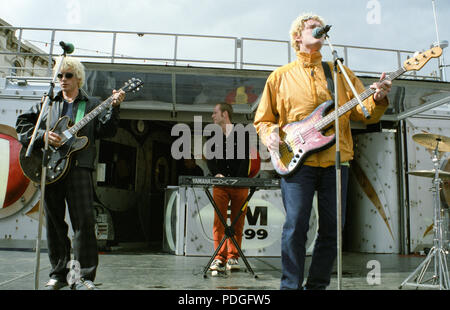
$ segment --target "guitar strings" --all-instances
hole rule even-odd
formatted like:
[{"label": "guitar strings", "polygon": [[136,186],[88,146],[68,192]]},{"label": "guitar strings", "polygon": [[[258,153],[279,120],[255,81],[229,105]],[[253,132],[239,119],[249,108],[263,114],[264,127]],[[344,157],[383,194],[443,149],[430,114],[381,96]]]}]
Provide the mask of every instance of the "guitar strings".
[{"label": "guitar strings", "polygon": [[81,120],[76,124],[69,128],[69,132],[72,134],[76,133],[95,117],[100,113],[104,106],[106,106],[110,105],[113,100],[113,95],[109,97],[103,102],[95,108],[90,112],[84,116],[82,120]]},{"label": "guitar strings", "polygon": [[[319,131],[329,122],[328,119],[333,118],[334,120],[336,112],[337,111],[333,111],[328,114],[323,118],[320,120],[310,128],[304,132],[302,136],[306,138],[309,137],[313,130]],[[354,98],[350,100],[350,101],[343,105],[339,108],[338,109],[337,113],[339,114],[339,117],[351,110],[354,106],[358,99]],[[364,92],[359,95],[364,98],[364,100],[376,91],[368,87]],[[293,140],[294,145],[296,146],[304,143],[299,140],[296,136]],[[282,145],[283,149],[287,149],[286,145]],[[338,112],[340,108],[342,108],[341,113]],[[317,125],[320,128],[316,128]],[[385,80],[387,79],[389,78],[385,78]]]},{"label": "guitar strings", "polygon": [[[320,131],[320,128],[323,128],[323,126],[327,125],[329,117],[335,118],[336,110],[327,115],[306,131],[300,135],[305,138],[302,140],[308,139],[314,132],[314,130],[318,132]],[[356,103],[357,99],[353,98],[352,100],[341,106],[343,108],[340,113],[339,117],[344,114],[348,112],[352,108],[352,104]],[[292,145],[285,141],[284,140],[284,144],[281,145],[280,148],[281,153],[288,151],[286,152],[292,153],[286,145]],[[293,138],[292,143],[293,146],[296,147],[304,143],[297,136]],[[366,98],[376,91],[370,88],[362,92],[361,96],[366,97]],[[314,126],[319,125],[319,130]],[[281,154],[283,158],[285,155]],[[339,114],[339,110],[337,113]],[[292,146],[291,147],[292,150]]]}]

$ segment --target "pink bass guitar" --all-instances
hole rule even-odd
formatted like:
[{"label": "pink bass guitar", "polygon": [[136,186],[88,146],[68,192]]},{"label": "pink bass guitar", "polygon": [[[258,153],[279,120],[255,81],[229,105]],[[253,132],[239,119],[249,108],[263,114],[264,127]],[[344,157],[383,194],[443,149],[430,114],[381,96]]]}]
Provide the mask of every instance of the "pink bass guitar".
[{"label": "pink bass guitar", "polygon": [[[318,106],[308,117],[303,120],[287,124],[280,129],[280,138],[284,143],[281,144],[278,152],[271,152],[271,161],[277,173],[282,176],[289,176],[300,168],[308,156],[314,153],[330,148],[335,142],[335,134],[325,136],[325,130],[329,128],[334,123],[336,110],[326,115],[335,105],[333,100],[329,100]],[[415,70],[419,70],[432,58],[438,57],[442,54],[442,50],[439,46],[410,58],[404,62],[403,66],[396,71],[389,74],[385,79],[393,80],[408,71]],[[338,116],[340,117],[358,104],[358,100],[354,98],[338,108]],[[369,88],[359,95],[362,101],[375,93],[375,90]]]}]

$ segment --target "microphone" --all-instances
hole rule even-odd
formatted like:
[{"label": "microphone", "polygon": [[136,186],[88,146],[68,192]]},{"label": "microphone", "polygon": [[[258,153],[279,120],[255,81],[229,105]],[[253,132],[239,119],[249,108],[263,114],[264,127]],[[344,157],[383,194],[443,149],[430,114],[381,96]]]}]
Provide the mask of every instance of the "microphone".
[{"label": "microphone", "polygon": [[59,44],[62,48],[63,50],[66,54],[70,54],[73,53],[74,49],[74,45],[70,43],[66,43],[62,41],[60,41]]},{"label": "microphone", "polygon": [[331,25],[325,25],[327,26],[320,27],[313,29],[312,34],[313,37],[317,39],[321,38],[324,34],[327,34],[331,27]]}]

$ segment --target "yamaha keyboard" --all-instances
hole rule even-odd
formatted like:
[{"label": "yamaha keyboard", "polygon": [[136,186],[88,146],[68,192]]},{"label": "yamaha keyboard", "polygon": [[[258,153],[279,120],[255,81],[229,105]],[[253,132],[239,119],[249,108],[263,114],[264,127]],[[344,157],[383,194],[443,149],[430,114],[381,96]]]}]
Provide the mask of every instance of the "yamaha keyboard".
[{"label": "yamaha keyboard", "polygon": [[[213,261],[224,243],[228,238],[234,244],[240,256],[244,262],[249,272],[256,278],[258,277],[253,271],[235,238],[234,233],[235,235],[234,227],[237,221],[247,207],[250,200],[253,195],[258,189],[263,188],[267,189],[280,187],[280,179],[251,178],[235,177],[215,177],[193,176],[179,176],[179,187],[202,187],[205,193],[214,209],[216,214],[213,220],[217,217],[222,224],[225,230],[225,234],[219,244],[216,248],[214,253],[203,270],[203,277],[205,277]],[[231,225],[228,225],[227,221],[221,213],[215,202],[212,194],[208,188],[213,186],[238,187],[250,188],[248,195],[239,210],[239,214],[233,219]]]},{"label": "yamaha keyboard", "polygon": [[188,186],[197,187],[218,186],[237,187],[260,188],[280,188],[280,179],[255,178],[233,177],[222,177],[188,176],[179,176],[179,186]]}]

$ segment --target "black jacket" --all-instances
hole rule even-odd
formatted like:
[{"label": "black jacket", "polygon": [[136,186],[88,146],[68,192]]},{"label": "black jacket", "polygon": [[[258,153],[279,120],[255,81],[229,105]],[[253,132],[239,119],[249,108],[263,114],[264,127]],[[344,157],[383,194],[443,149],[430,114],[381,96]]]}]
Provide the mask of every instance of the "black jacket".
[{"label": "black jacket", "polygon": [[[249,133],[245,131],[245,140],[243,144],[240,138],[242,133],[238,133],[235,126],[228,137],[222,134],[223,143],[222,148],[223,152],[222,156],[207,160],[207,166],[213,176],[214,176],[220,173],[225,177],[248,177],[249,173],[250,154],[249,149]],[[227,148],[232,148],[233,151],[231,156],[227,156]],[[218,139],[215,136],[211,139]],[[211,151],[215,152],[215,148]],[[242,126],[239,130],[243,128]],[[240,155],[244,154],[244,156]]]},{"label": "black jacket", "polygon": [[[119,107],[111,107],[103,112],[87,124],[78,132],[78,136],[86,136],[89,140],[88,146],[82,150],[74,153],[72,159],[75,166],[83,167],[93,169],[96,156],[95,140],[102,138],[112,137],[116,134],[119,122]],[[19,140],[26,148],[30,141],[41,110],[42,103],[38,102],[26,112],[17,117],[16,128]],[[79,101],[86,101],[85,114],[88,113],[101,103],[99,100],[93,97],[84,96],[81,90],[72,105],[73,111],[73,115],[77,115]],[[52,112],[50,128],[53,128],[60,117],[62,117],[64,100],[61,91],[56,96],[52,108]],[[44,136],[48,112],[45,112],[42,118],[39,130],[37,132],[34,148],[40,148],[44,147],[44,143],[43,136]]]}]

